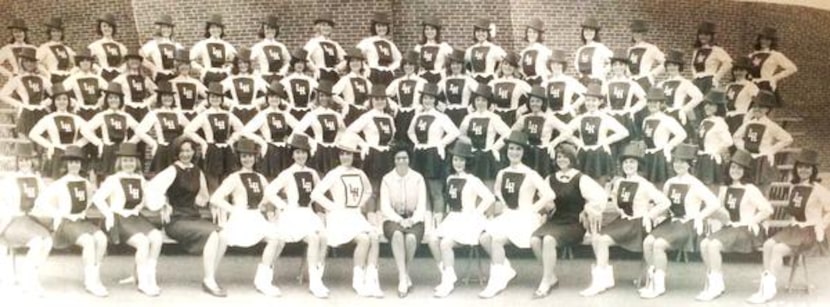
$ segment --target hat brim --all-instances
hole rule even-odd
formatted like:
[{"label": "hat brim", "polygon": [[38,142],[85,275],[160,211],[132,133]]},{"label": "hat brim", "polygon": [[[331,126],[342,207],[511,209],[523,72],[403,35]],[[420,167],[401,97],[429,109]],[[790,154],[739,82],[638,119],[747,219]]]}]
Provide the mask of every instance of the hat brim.
[{"label": "hat brim", "polygon": [[443,27],[443,25],[432,22],[423,22],[422,21],[421,26],[429,26],[437,28],[439,28],[439,29]]},{"label": "hat brim", "polygon": [[422,91],[420,91],[421,96],[422,95],[425,95],[434,97],[438,97],[441,95],[438,93],[434,93]]},{"label": "hat brim", "polygon": [[121,96],[123,96],[125,95],[124,92],[120,92],[112,91],[105,89],[100,90],[105,93],[114,94]]},{"label": "hat brim", "polygon": [[220,96],[224,96],[224,92],[220,92],[212,91],[209,90],[205,92],[208,94],[210,94]]},{"label": "hat brim", "polygon": [[12,26],[8,26],[7,29],[19,29],[25,31],[29,31],[29,28],[25,26],[21,26],[11,25]]},{"label": "hat brim", "polygon": [[225,26],[223,22],[211,21],[206,21],[206,25],[208,26],[213,25],[221,26],[219,27],[225,28]]},{"label": "hat brim", "polygon": [[527,28],[532,29],[538,32],[543,33],[546,31],[542,28],[530,25],[528,25]]},{"label": "hat brim", "polygon": [[618,61],[628,63],[630,63],[630,61],[628,57],[623,58],[621,57],[611,57],[611,62]]},{"label": "hat brim", "polygon": [[314,25],[321,23],[328,23],[331,27],[336,26],[336,23],[332,20],[328,19],[318,18],[317,20],[316,18],[313,22]]},{"label": "hat brim", "polygon": [[48,23],[44,23],[44,26],[51,29],[57,29],[63,31],[65,26],[56,24]]},{"label": "hat brim", "polygon": [[57,92],[53,92],[51,95],[51,97],[56,97],[60,95],[69,95],[73,92],[70,90],[66,90],[65,88],[65,90]]},{"label": "hat brim", "polygon": [[360,151],[360,149],[358,148],[349,148],[339,145],[337,145],[336,148],[338,148],[340,150],[352,153],[359,153]]},{"label": "hat brim", "polygon": [[467,159],[472,158],[475,156],[471,153],[463,152],[459,152],[452,149],[451,149],[447,152],[454,156],[461,157]]},{"label": "hat brim", "polygon": [[135,55],[127,54],[129,55],[125,55],[124,58],[126,60],[133,59],[137,59],[142,61],[145,59],[141,56],[139,55]]},{"label": "hat brim", "polygon": [[115,155],[117,157],[132,157],[136,158],[140,157],[140,154],[137,152],[116,152]]},{"label": "hat brim", "polygon": [[730,162],[733,164],[735,164],[748,169],[749,168],[751,168],[751,161],[745,161],[731,160]]},{"label": "hat brim", "polygon": [[154,22],[155,25],[164,25],[172,27],[176,27],[174,26],[176,25],[171,22],[159,21]]},{"label": "hat brim", "polygon": [[623,161],[626,159],[630,159],[628,158],[634,159],[641,163],[644,162],[645,157],[641,156],[634,155],[630,154],[623,154],[619,157],[619,161]]},{"label": "hat brim", "polygon": [[795,162],[802,164],[813,166],[818,166],[820,162],[816,161],[810,161],[802,159],[797,157],[795,160]]},{"label": "hat brim", "polygon": [[37,61],[37,59],[36,57],[32,57],[24,55],[18,55],[17,58],[20,59],[24,59],[32,61]]},{"label": "hat brim", "polygon": [[65,161],[70,160],[76,160],[81,161],[85,160],[83,156],[73,155],[69,155],[63,154],[65,155],[61,156],[61,160]]},{"label": "hat brim", "polygon": [[237,149],[236,152],[238,154],[248,154],[255,155],[259,152],[257,150],[239,149]]},{"label": "hat brim", "polygon": [[160,94],[175,95],[175,91],[171,90],[161,90],[157,88],[155,91],[156,93]]},{"label": "hat brim", "polygon": [[117,24],[114,20],[110,20],[102,19],[98,18],[97,21],[99,23],[106,23],[110,25],[111,26],[117,26]]},{"label": "hat brim", "polygon": [[524,148],[530,147],[529,146],[529,145],[525,140],[524,142],[522,141],[514,140],[516,139],[505,138],[504,141],[507,144],[514,144],[522,146]]}]

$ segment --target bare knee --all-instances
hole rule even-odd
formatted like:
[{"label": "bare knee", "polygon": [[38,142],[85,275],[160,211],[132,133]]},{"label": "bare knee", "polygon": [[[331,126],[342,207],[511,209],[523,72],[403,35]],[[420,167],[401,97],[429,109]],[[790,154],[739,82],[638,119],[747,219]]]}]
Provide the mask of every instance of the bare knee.
[{"label": "bare knee", "polygon": [[162,244],[163,242],[163,237],[160,231],[156,230],[152,230],[147,236],[148,239],[150,244],[153,245],[157,246]]},{"label": "bare knee", "polygon": [[665,252],[666,249],[668,249],[669,245],[667,241],[663,239],[656,239],[653,244],[653,248],[655,252]]},{"label": "bare knee", "polygon": [[400,231],[394,231],[392,235],[392,240],[403,240],[404,238],[404,236],[402,232]]},{"label": "bare knee", "polygon": [[370,241],[369,235],[365,233],[361,233],[355,237],[355,241],[357,245],[362,246],[368,245]]},{"label": "bare knee", "polygon": [[556,247],[558,243],[556,239],[552,236],[544,236],[543,241],[543,245],[545,246]]},{"label": "bare knee", "polygon": [[408,234],[406,235],[405,236],[405,241],[408,243],[417,243],[417,237],[413,234]]},{"label": "bare knee", "polygon": [[445,238],[440,241],[440,247],[442,251],[445,251],[452,250],[455,244],[454,240],[447,238]]}]

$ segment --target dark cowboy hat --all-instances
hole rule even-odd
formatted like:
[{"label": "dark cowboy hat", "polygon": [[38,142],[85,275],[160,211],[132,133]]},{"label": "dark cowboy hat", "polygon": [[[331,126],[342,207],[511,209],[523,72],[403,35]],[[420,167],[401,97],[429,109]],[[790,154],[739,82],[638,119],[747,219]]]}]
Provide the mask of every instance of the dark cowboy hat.
[{"label": "dark cowboy hat", "polygon": [[281,98],[285,99],[287,98],[287,94],[284,87],[281,83],[277,81],[272,81],[269,85],[267,90],[269,95],[275,95]]},{"label": "dark cowboy hat", "polygon": [[464,62],[465,52],[465,51],[454,47],[452,52],[449,56],[449,60],[455,62]]},{"label": "dark cowboy hat", "polygon": [[548,61],[550,62],[561,63],[567,63],[567,56],[566,52],[562,49],[553,49],[550,57]]},{"label": "dark cowboy hat", "polygon": [[403,59],[402,60],[402,65],[405,64],[418,65],[419,61],[419,53],[413,50],[408,50],[410,51],[407,51]]},{"label": "dark cowboy hat", "polygon": [[371,20],[372,22],[384,24],[391,24],[391,19],[388,13],[382,12],[375,12],[372,17]]},{"label": "dark cowboy hat", "polygon": [[110,93],[118,95],[123,96],[124,94],[121,84],[116,82],[110,82],[105,89],[101,90],[106,93]]},{"label": "dark cowboy hat", "polygon": [[224,95],[224,89],[222,85],[218,82],[211,82],[208,86],[207,92],[208,94],[212,94],[222,96]]},{"label": "dark cowboy hat", "polygon": [[684,58],[684,54],[681,50],[673,49],[668,52],[666,56],[665,63],[674,63],[679,65],[683,65],[684,63],[683,56]]},{"label": "dark cowboy hat", "polygon": [[808,149],[803,149],[796,158],[795,161],[796,162],[804,164],[811,165],[815,166],[819,164],[819,161],[818,152],[814,150]]},{"label": "dark cowboy hat", "polygon": [[601,26],[597,19],[593,18],[587,18],[582,22],[581,27],[583,28],[587,28],[596,30],[600,30]]},{"label": "dark cowboy hat", "polygon": [[613,54],[611,58],[611,61],[621,61],[627,63],[629,63],[629,59],[628,52],[626,49],[623,48],[613,49]]},{"label": "dark cowboy hat", "polygon": [[51,90],[51,97],[55,97],[62,94],[68,94],[72,92],[71,89],[67,88],[62,84],[64,83],[56,83],[52,85]]},{"label": "dark cowboy hat", "polygon": [[334,84],[329,80],[321,80],[316,88],[316,92],[325,94],[329,95],[333,95],[333,86]]},{"label": "dark cowboy hat", "polygon": [[291,56],[294,60],[295,59],[306,61],[308,57],[308,52],[304,49],[300,47],[297,48],[293,50],[292,49]]},{"label": "dark cowboy hat", "polygon": [[109,24],[109,25],[114,27],[117,26],[116,19],[115,15],[111,13],[108,13],[103,16],[99,17],[97,20],[98,23],[103,22]]},{"label": "dark cowboy hat", "polygon": [[758,36],[761,38],[767,38],[772,40],[776,40],[778,37],[777,29],[776,29],[772,27],[765,27],[759,32]]},{"label": "dark cowboy hat", "polygon": [[301,149],[306,151],[310,151],[311,149],[310,141],[308,136],[304,134],[300,133],[295,133],[290,136],[287,143],[288,146],[293,149]]},{"label": "dark cowboy hat", "polygon": [[374,84],[372,87],[370,92],[368,96],[371,97],[379,97],[388,98],[387,94],[386,93],[386,89],[387,85],[385,84]]},{"label": "dark cowboy hat", "polygon": [[143,57],[139,54],[137,49],[129,49],[125,56],[124,57],[125,60],[132,59],[138,59],[139,61],[143,61]]},{"label": "dark cowboy hat", "polygon": [[491,22],[489,19],[481,18],[480,18],[476,20],[473,26],[474,26],[474,29],[478,29],[489,30]]},{"label": "dark cowboy hat", "polygon": [[752,163],[753,159],[750,153],[746,151],[738,149],[734,153],[731,158],[731,163],[737,164],[745,168],[749,168],[752,167]]},{"label": "dark cowboy hat", "polygon": [[164,25],[172,27],[176,26],[173,22],[173,18],[169,15],[167,14],[163,14],[158,17],[154,23],[154,24],[159,25]]},{"label": "dark cowboy hat", "polygon": [[65,148],[63,155],[61,157],[62,160],[85,160],[85,156],[83,151],[82,148],[75,145],[70,145]]},{"label": "dark cowboy hat", "polygon": [[251,61],[251,51],[250,49],[245,47],[241,47],[238,51],[236,56],[235,59],[237,60],[241,60],[249,62]]},{"label": "dark cowboy hat", "polygon": [[435,97],[439,97],[439,90],[437,85],[432,83],[428,83],[424,84],[420,93],[423,95],[427,95]]},{"label": "dark cowboy hat", "polygon": [[710,22],[704,22],[700,23],[697,29],[697,33],[700,34],[712,34],[716,33],[716,26],[714,23]]},{"label": "dark cowboy hat", "polygon": [[166,94],[171,95],[175,93],[172,84],[168,81],[163,81],[158,83],[156,89],[155,88],[156,93],[161,94]]},{"label": "dark cowboy hat", "polygon": [[63,19],[59,17],[54,17],[44,24],[47,28],[57,29],[62,31],[64,30],[64,26]]},{"label": "dark cowboy hat", "polygon": [[671,156],[675,159],[686,160],[694,160],[697,155],[697,147],[693,145],[683,143],[678,145],[674,149]]},{"label": "dark cowboy hat", "polygon": [[238,154],[254,154],[258,153],[257,144],[253,142],[253,141],[246,138],[241,138],[236,144],[235,149]]},{"label": "dark cowboy hat", "polygon": [[426,16],[422,21],[422,26],[426,26],[427,25],[432,26],[439,29],[443,27],[441,19],[436,16]]},{"label": "dark cowboy hat", "polygon": [[485,84],[478,84],[476,88],[472,91],[472,94],[476,96],[480,96],[485,98],[489,100],[493,97],[492,89],[489,85]]},{"label": "dark cowboy hat", "polygon": [[529,21],[527,27],[535,30],[541,33],[545,31],[544,22],[539,18],[534,18]]},{"label": "dark cowboy hat", "polygon": [[645,147],[640,143],[629,143],[624,146],[620,154],[619,158],[621,161],[627,158],[633,158],[637,160],[642,163],[644,159],[645,155]]},{"label": "dark cowboy hat", "polygon": [[537,97],[543,99],[547,99],[546,89],[538,85],[536,85],[531,88],[531,91],[527,94],[532,97]]},{"label": "dark cowboy hat", "polygon": [[268,14],[261,22],[261,24],[267,25],[272,28],[278,28],[279,26],[279,20],[277,16],[273,14]]},{"label": "dark cowboy hat", "polygon": [[348,61],[348,59],[354,59],[365,60],[365,57],[363,53],[360,49],[352,47],[352,48],[347,48],[345,57]]},{"label": "dark cowboy hat", "polygon": [[126,142],[120,144],[119,145],[115,153],[117,157],[127,156],[132,157],[139,157],[140,155],[137,145],[137,144]]},{"label": "dark cowboy hat", "polygon": [[770,91],[764,90],[760,90],[752,99],[751,107],[760,107],[773,108],[778,105],[776,97],[774,93]]},{"label": "dark cowboy hat", "polygon": [[591,82],[593,83],[588,83],[587,89],[584,95],[587,96],[591,96],[600,98],[604,97],[603,93],[602,92],[602,88],[600,84]]},{"label": "dark cowboy hat", "polygon": [[503,62],[512,65],[510,66],[518,67],[520,62],[521,58],[518,54],[510,50],[504,58]]},{"label": "dark cowboy hat", "polygon": [[472,158],[474,155],[472,150],[472,146],[471,142],[468,138],[464,137],[460,137],[456,139],[456,140],[452,148],[448,151],[451,155],[466,158]]},{"label": "dark cowboy hat", "polygon": [[526,148],[530,145],[528,139],[528,135],[525,133],[521,131],[516,130],[512,130],[508,137],[504,139],[505,144],[506,143],[511,143],[519,145],[525,148]]},{"label": "dark cowboy hat", "polygon": [[649,101],[659,101],[664,102],[668,99],[667,98],[663,89],[657,87],[654,87],[650,88],[646,96],[646,100]]},{"label": "dark cowboy hat", "polygon": [[74,58],[76,62],[77,63],[84,60],[92,61],[96,60],[88,49],[84,48],[77,53],[75,54]]},{"label": "dark cowboy hat", "polygon": [[334,21],[334,16],[329,12],[323,12],[323,13],[318,16],[318,17],[314,19],[313,24],[323,23],[327,23],[331,26],[333,27],[337,24]]},{"label": "dark cowboy hat", "polygon": [[24,20],[19,18],[15,18],[7,28],[10,29],[19,29],[23,31],[28,31],[28,28],[25,21]]},{"label": "dark cowboy hat", "polygon": [[36,52],[37,51],[33,48],[22,48],[16,55],[18,58],[31,60],[32,61],[37,61]]},{"label": "dark cowboy hat", "polygon": [[225,27],[223,20],[223,16],[220,14],[213,14],[209,16],[209,17],[206,21],[207,26],[211,25],[215,25],[219,26],[223,28]]},{"label": "dark cowboy hat", "polygon": [[751,60],[749,57],[745,56],[741,56],[739,57],[733,61],[733,65],[732,68],[733,70],[738,69],[749,70],[752,66]]},{"label": "dark cowboy hat", "polygon": [[637,19],[638,20],[633,20],[630,26],[630,31],[636,33],[643,33],[648,32],[649,28],[647,23],[643,20]]}]

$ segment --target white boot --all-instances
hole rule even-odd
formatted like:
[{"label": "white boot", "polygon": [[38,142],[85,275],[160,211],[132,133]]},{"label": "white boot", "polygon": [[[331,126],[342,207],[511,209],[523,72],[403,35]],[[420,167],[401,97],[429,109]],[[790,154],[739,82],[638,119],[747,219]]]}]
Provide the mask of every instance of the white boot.
[{"label": "white boot", "polygon": [[497,295],[500,291],[499,286],[502,282],[503,271],[501,265],[491,264],[490,269],[490,275],[485,289],[478,294],[480,298],[491,298]]},{"label": "white boot", "polygon": [[161,290],[158,284],[157,279],[157,260],[148,260],[146,270],[147,268],[146,275],[147,283],[155,292],[160,294]]},{"label": "white boot", "polygon": [[439,289],[443,284],[443,276],[445,268],[444,267],[443,262],[438,262],[437,264],[438,270],[442,275],[442,282],[438,284],[440,285],[435,286],[433,290],[436,291],[440,290]]},{"label": "white boot", "polygon": [[322,266],[314,265],[308,265],[309,285],[309,290],[315,297],[320,298],[328,298],[329,291],[322,282],[323,268]]},{"label": "white boot", "polygon": [[591,283],[589,287],[580,292],[580,296],[590,297],[598,295],[606,290],[605,286],[606,282],[603,275],[603,268],[596,266],[592,266],[591,271]]},{"label": "white boot", "polygon": [[151,273],[148,268],[148,264],[143,266],[138,266],[136,269],[137,289],[142,293],[148,296],[154,297],[159,295],[159,294],[156,288],[154,288],[150,280],[151,279],[150,274]]},{"label": "white boot", "polygon": [[44,290],[39,282],[38,269],[34,266],[28,263],[26,263],[23,268],[24,270],[22,278],[22,283],[24,291],[33,296],[40,297],[44,296]]},{"label": "white boot", "polygon": [[766,303],[770,301],[776,296],[777,292],[777,280],[775,276],[766,270],[762,275],[761,281],[758,292],[757,292],[747,300],[750,303],[757,304],[761,304]]},{"label": "white boot", "polygon": [[706,297],[710,296],[710,286],[712,282],[712,277],[711,272],[707,272],[707,274],[705,280],[704,289],[697,295],[695,299],[699,301],[707,301]]},{"label": "white boot", "polygon": [[84,270],[84,282],[85,290],[91,294],[98,297],[104,297],[108,296],[108,292],[101,282],[99,278],[99,271],[98,266],[92,265],[87,265]]},{"label": "white boot", "polygon": [[442,277],[441,284],[437,287],[433,296],[441,298],[446,297],[454,290],[454,285],[457,280],[457,277],[453,267],[446,267],[442,273]]},{"label": "white boot", "polygon": [[383,298],[384,294],[379,284],[379,280],[377,266],[367,266],[365,274],[365,286],[367,291],[370,296],[378,298]]},{"label": "white boot", "polygon": [[362,267],[355,266],[353,269],[353,275],[352,286],[358,295],[363,296],[370,296],[366,290],[365,279],[365,271]]},{"label": "white boot", "polygon": [[717,273],[713,272],[708,275],[707,282],[707,286],[705,290],[697,298],[698,300],[703,301],[710,301],[722,295],[725,290],[725,286],[722,273]]},{"label": "white boot", "polygon": [[0,289],[5,289],[11,291],[14,286],[16,282],[16,277],[14,273],[14,262],[8,248],[4,246],[0,246]]},{"label": "white boot", "polygon": [[503,276],[502,283],[500,286],[500,291],[505,290],[508,285],[510,281],[514,279],[517,275],[517,273],[512,267],[508,259],[505,259],[503,266],[504,274]]},{"label": "white boot", "polygon": [[273,297],[277,297],[281,295],[280,289],[272,284],[273,278],[273,270],[270,266],[260,263],[257,268],[255,275],[254,282],[255,289],[266,296]]},{"label": "white boot", "polygon": [[665,287],[665,271],[661,270],[655,270],[653,275],[652,282],[652,287],[650,291],[645,291],[640,293],[641,298],[650,299],[658,297],[664,294],[666,290]]},{"label": "white boot", "polygon": [[603,269],[603,273],[606,289],[607,290],[612,288],[615,287],[615,280],[613,266],[609,265],[606,265]]}]

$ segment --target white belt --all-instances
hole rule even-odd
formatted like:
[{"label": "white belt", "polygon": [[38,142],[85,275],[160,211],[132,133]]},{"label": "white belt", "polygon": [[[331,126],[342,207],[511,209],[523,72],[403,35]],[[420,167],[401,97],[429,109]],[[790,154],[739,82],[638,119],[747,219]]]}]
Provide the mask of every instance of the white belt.
[{"label": "white belt", "polygon": [[700,73],[695,73],[694,76],[695,79],[703,78],[708,77],[714,77],[715,75],[714,73],[704,72]]}]

